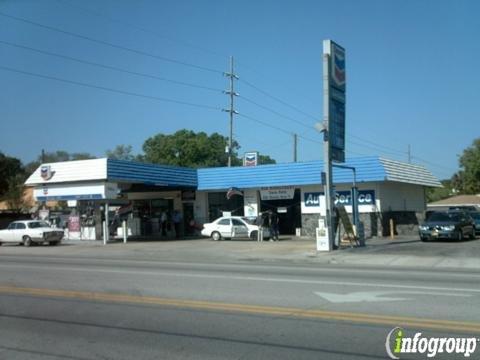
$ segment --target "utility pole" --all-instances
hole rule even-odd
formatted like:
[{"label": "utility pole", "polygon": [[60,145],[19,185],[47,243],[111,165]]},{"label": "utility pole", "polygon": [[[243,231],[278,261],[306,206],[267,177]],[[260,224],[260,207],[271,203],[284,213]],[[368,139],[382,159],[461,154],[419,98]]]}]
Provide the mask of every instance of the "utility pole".
[{"label": "utility pole", "polygon": [[293,161],[296,162],[297,162],[297,135],[295,132],[293,135]]},{"label": "utility pole", "polygon": [[230,58],[230,73],[224,73],[224,75],[230,78],[230,83],[229,90],[223,92],[230,96],[230,108],[222,110],[229,113],[230,126],[229,127],[229,142],[226,151],[228,154],[228,167],[231,167],[232,161],[233,132],[233,115],[239,113],[234,110],[234,97],[239,95],[234,92],[234,80],[240,79],[234,73],[234,60],[232,55]]},{"label": "utility pole", "polygon": [[46,150],[42,149],[41,154],[41,160],[42,164],[45,163],[45,151]]},{"label": "utility pole", "polygon": [[411,149],[410,144],[408,144],[408,148],[407,152],[408,158],[408,162],[410,165],[411,161]]}]

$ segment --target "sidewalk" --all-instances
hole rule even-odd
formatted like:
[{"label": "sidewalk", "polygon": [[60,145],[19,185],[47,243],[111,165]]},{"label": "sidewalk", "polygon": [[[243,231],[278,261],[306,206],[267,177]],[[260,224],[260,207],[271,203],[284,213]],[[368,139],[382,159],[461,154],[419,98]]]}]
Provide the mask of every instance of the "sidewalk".
[{"label": "sidewalk", "polygon": [[172,241],[130,241],[126,244],[119,240],[105,245],[100,241],[66,241],[64,245],[57,248],[47,247],[51,252],[68,255],[151,260],[204,262],[229,262],[233,261],[250,262],[272,262],[276,261],[311,264],[338,264],[368,266],[391,266],[406,267],[480,269],[480,239],[462,242],[443,242],[423,243],[413,237],[397,237],[394,241],[387,238],[375,238],[367,240],[366,247],[344,248],[330,252],[317,252],[315,240],[288,236],[282,236],[279,242],[231,241],[213,241],[209,239],[188,239]]}]

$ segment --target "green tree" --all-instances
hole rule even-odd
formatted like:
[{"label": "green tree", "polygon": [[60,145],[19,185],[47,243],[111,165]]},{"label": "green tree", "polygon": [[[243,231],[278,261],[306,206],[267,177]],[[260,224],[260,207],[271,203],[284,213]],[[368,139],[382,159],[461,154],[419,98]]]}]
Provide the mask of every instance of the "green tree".
[{"label": "green tree", "polygon": [[[153,163],[166,164],[189,167],[215,167],[226,166],[228,157],[225,151],[229,139],[215,132],[209,136],[204,132],[196,133],[190,130],[182,129],[171,135],[158,134],[146,140],[143,146],[144,155],[143,157],[144,161]],[[238,143],[234,142],[233,147],[233,151],[234,165],[240,165],[241,162],[237,155],[239,147]]]},{"label": "green tree", "polygon": [[441,183],[444,187],[435,187],[427,188],[426,192],[426,196],[427,200],[428,203],[438,201],[449,197],[455,194],[455,189],[454,189],[452,184],[453,184],[452,180],[442,180]]},{"label": "green tree", "polygon": [[4,197],[6,201],[8,208],[16,212],[20,212],[25,209],[24,193],[25,189],[24,183],[25,179],[25,176],[22,170],[22,172],[10,177],[8,180],[8,187]]},{"label": "green tree", "polygon": [[454,185],[462,194],[480,194],[480,138],[478,138],[473,141],[472,146],[465,149],[459,159],[460,169],[452,178]]},{"label": "green tree", "polygon": [[24,172],[21,161],[16,158],[7,156],[0,152],[0,198],[5,199],[6,195],[9,190],[9,184],[12,178],[19,176],[24,177]]},{"label": "green tree", "polygon": [[131,145],[126,145],[120,144],[122,145],[118,145],[112,150],[107,150],[106,152],[106,156],[111,159],[132,161],[133,160],[137,158],[133,154]]},{"label": "green tree", "polygon": [[258,163],[261,165],[272,164],[276,164],[276,160],[272,159],[270,156],[266,155],[264,155],[260,154],[258,159]]}]

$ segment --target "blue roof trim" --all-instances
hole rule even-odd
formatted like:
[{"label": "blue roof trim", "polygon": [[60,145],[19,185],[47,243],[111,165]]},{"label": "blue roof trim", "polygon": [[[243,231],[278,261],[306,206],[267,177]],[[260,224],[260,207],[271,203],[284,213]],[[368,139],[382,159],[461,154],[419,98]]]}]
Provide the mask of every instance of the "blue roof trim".
[{"label": "blue roof trim", "polygon": [[[107,181],[136,183],[166,187],[189,188],[204,191],[224,190],[234,187],[242,189],[276,186],[291,186],[314,185],[321,183],[321,175],[324,166],[322,161],[317,161],[264,165],[253,167],[229,167],[196,169],[164,165],[150,164],[120,160],[107,159]],[[426,186],[436,186],[438,180],[424,167],[381,158],[377,156],[350,158],[344,165],[356,167],[357,183],[367,182],[388,181],[403,182]],[[333,183],[338,184],[347,184],[353,182],[353,175],[350,169],[337,168],[333,167]]]},{"label": "blue roof trim", "polygon": [[188,187],[197,188],[197,173],[196,169],[187,168],[164,165],[150,164],[129,161],[108,159],[107,162],[107,177],[108,181],[128,182],[170,187]]},{"label": "blue roof trim", "polygon": [[[288,163],[284,164],[264,165],[253,167],[226,167],[218,168],[198,169],[198,190],[214,190],[227,189],[231,187],[237,187],[242,189],[272,186],[305,185],[321,184],[321,173],[323,170],[323,161],[312,161],[308,162]],[[356,167],[357,171],[357,182],[362,182],[383,181],[388,177],[383,165],[378,157],[351,158],[344,165]],[[333,168],[333,182],[338,184],[343,183],[351,183],[353,179],[352,171],[348,169]]]}]

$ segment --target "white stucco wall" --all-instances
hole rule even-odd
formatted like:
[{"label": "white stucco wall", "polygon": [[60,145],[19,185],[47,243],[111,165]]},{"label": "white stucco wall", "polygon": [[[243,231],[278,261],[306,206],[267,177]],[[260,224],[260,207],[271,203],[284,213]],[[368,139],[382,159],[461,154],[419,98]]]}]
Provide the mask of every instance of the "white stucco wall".
[{"label": "white stucco wall", "polygon": [[420,212],[425,211],[426,207],[425,193],[423,186],[397,182],[384,182],[379,184],[379,192],[380,194],[382,211],[411,211]]},{"label": "white stucco wall", "polygon": [[208,222],[208,193],[206,192],[196,191],[196,195],[194,205],[194,213],[195,221],[202,224],[206,222]]}]

